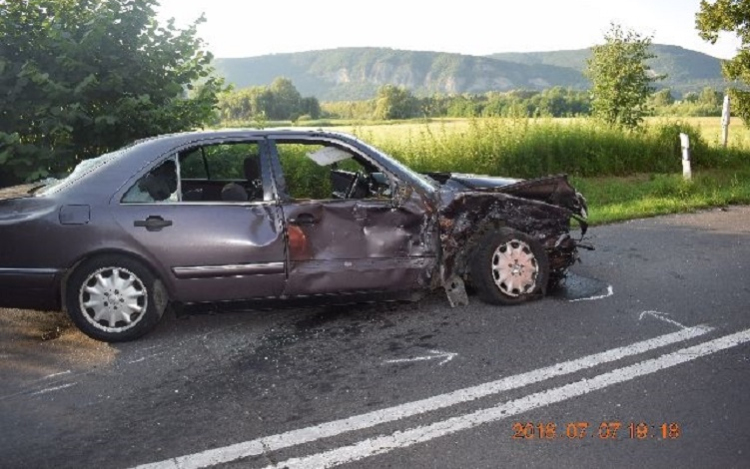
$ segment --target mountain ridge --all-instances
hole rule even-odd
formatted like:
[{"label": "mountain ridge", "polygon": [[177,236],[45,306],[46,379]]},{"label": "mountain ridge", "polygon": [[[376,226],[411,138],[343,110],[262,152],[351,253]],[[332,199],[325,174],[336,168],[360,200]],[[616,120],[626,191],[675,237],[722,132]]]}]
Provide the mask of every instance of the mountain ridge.
[{"label": "mountain ridge", "polygon": [[[374,97],[379,87],[388,84],[406,87],[417,95],[476,93],[521,89],[540,90],[557,86],[586,90],[590,85],[583,72],[590,49],[512,53],[500,53],[482,56],[429,51],[414,51],[372,47],[344,48],[276,54],[242,58],[215,59],[214,64],[218,72],[237,88],[270,84],[273,79],[280,76],[290,78],[302,95],[311,95],[325,101],[360,100]],[[655,73],[670,75],[658,86],[672,88],[678,96],[691,91],[697,92],[707,85],[716,88],[726,87],[726,83],[721,74],[720,59],[678,46],[655,44],[651,48],[657,56],[650,64]]]}]

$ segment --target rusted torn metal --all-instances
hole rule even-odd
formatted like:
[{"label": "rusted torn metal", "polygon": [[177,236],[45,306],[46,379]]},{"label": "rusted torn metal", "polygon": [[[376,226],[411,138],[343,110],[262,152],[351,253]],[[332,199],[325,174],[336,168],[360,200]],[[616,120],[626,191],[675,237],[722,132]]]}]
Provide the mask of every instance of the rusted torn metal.
[{"label": "rusted torn metal", "polygon": [[444,183],[439,193],[439,216],[440,238],[442,251],[440,280],[452,305],[466,304],[466,295],[462,286],[467,274],[467,264],[477,243],[486,232],[504,227],[509,227],[529,235],[543,246],[549,258],[551,278],[556,279],[563,277],[567,269],[577,258],[577,243],[570,235],[570,220],[575,217],[581,225],[582,236],[586,233],[586,201],[569,183],[565,175],[522,181],[509,179],[465,176],[443,177],[437,175]]}]

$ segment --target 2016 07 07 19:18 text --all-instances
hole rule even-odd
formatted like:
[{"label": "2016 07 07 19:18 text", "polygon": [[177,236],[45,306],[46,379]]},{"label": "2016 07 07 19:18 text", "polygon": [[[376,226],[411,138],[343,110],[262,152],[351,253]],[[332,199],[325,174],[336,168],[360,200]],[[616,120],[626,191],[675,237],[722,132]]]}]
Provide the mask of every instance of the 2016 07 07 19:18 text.
[{"label": "2016 07 07 19:18 text", "polygon": [[583,421],[575,421],[559,425],[554,422],[513,422],[512,427],[512,439],[519,440],[580,440],[586,438],[594,438],[602,440],[626,439],[639,440],[649,440],[653,439],[670,440],[679,439],[682,435],[682,426],[677,422],[650,424],[643,421],[624,423],[617,421],[604,421],[598,425]]}]

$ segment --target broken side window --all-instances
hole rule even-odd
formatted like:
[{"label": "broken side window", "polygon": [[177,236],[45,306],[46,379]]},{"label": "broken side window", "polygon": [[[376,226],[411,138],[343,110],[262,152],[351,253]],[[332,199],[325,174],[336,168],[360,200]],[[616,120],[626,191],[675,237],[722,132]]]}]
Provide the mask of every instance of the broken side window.
[{"label": "broken side window", "polygon": [[[123,203],[172,202],[250,202],[263,200],[263,188],[258,144],[254,141],[237,143],[202,145],[189,148],[178,153],[178,165],[173,158],[151,171],[128,190],[123,199]],[[159,168],[168,163],[172,164],[169,171]],[[169,194],[163,194],[169,188]],[[169,172],[170,178],[164,177]]]},{"label": "broken side window", "polygon": [[324,142],[311,142],[299,141],[289,142],[277,141],[276,145],[289,196],[294,199],[390,199],[390,181],[382,172],[353,151]]},{"label": "broken side window", "polygon": [[180,163],[183,197],[183,201],[236,202],[263,201],[263,191],[260,161],[260,153],[258,143],[252,142],[229,143],[208,145],[191,148],[180,153]]},{"label": "broken side window", "polygon": [[150,203],[175,202],[179,200],[178,187],[178,181],[176,163],[172,158],[157,166],[142,177],[124,194],[122,201],[124,203]]}]

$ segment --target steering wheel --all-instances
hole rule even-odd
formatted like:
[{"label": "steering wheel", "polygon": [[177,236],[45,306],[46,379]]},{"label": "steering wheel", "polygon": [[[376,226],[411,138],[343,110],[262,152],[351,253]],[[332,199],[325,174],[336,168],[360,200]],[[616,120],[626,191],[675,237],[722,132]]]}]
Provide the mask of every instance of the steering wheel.
[{"label": "steering wheel", "polygon": [[346,197],[348,199],[358,199],[368,197],[370,189],[369,182],[370,176],[363,172],[357,171],[352,179],[351,185],[347,192]]}]

